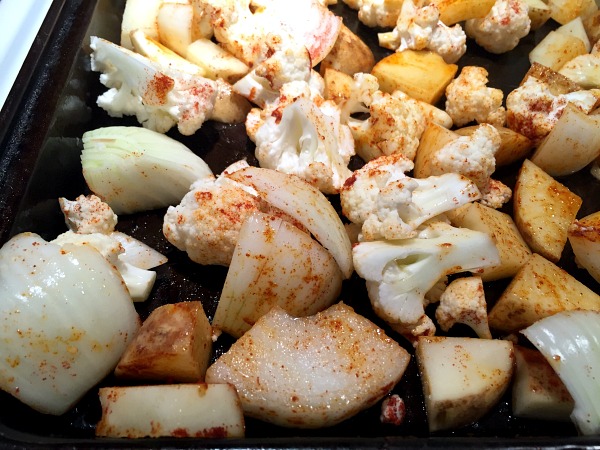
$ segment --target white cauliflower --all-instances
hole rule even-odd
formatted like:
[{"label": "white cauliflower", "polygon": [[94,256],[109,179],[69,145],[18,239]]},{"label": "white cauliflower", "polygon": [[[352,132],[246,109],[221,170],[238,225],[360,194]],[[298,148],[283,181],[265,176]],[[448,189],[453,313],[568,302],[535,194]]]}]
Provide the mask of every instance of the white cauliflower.
[{"label": "white cauliflower", "polygon": [[458,278],[451,282],[442,294],[440,298],[440,303],[436,310],[435,315],[437,321],[440,327],[443,331],[447,331],[454,325],[458,323],[466,325],[473,329],[479,338],[488,339],[492,338],[488,323],[487,306],[482,279],[478,276],[466,277]]},{"label": "white cauliflower", "polygon": [[489,123],[496,126],[503,126],[506,121],[506,110],[502,105],[504,96],[502,90],[485,86],[488,82],[488,73],[485,68],[477,66],[464,66],[459,75],[447,87],[445,92],[446,98],[445,109],[456,126],[461,127],[473,121],[480,123]]},{"label": "white cauliflower", "polygon": [[348,78],[344,91],[338,95],[332,96],[331,100],[337,104],[341,111],[341,122],[350,126],[355,142],[355,151],[365,162],[380,156],[401,153],[411,159],[415,157],[421,135],[429,123],[436,123],[449,129],[452,125],[452,119],[446,112],[428,103],[417,100],[398,90],[390,94],[381,91],[376,77],[367,73],[357,73],[352,76],[344,75]]},{"label": "white cauliflower", "polygon": [[559,70],[558,72],[572,80],[585,89],[600,88],[600,54],[591,54],[579,55],[566,62]]},{"label": "white cauliflower", "polygon": [[344,0],[345,4],[358,11],[358,18],[360,22],[367,26],[372,27],[391,28],[395,26],[399,16],[402,4],[402,0]]},{"label": "white cauliflower", "polygon": [[340,198],[343,214],[354,223],[363,224],[358,241],[369,241],[379,239],[402,239],[417,236],[417,227],[438,215],[480,198],[479,189],[468,179],[456,174],[447,174],[421,179],[412,178],[404,174],[413,169],[413,162],[399,153],[389,156],[382,156],[369,162],[350,177],[340,191]]},{"label": "white cauliflower", "polygon": [[507,120],[507,126],[532,140],[536,146],[552,129],[562,114],[569,102],[587,114],[594,108],[600,97],[600,90],[595,89],[574,91],[569,93],[555,95],[548,84],[530,75],[518,88],[509,93],[506,98]]},{"label": "white cauliflower", "polygon": [[497,0],[486,17],[482,18],[470,19],[465,22],[465,32],[469,37],[474,39],[482,47],[489,52],[499,54],[507,52],[514,49],[518,44],[521,38],[527,36],[530,30],[531,22],[528,12],[528,4],[521,0]]},{"label": "white cauliflower", "polygon": [[427,124],[425,116],[422,110],[415,101],[407,97],[403,99],[378,90],[372,94],[368,108],[369,118],[365,120],[357,119],[350,117],[348,123],[355,141],[355,150],[357,154],[367,161],[383,155],[389,155],[397,153],[401,153],[411,160],[415,157],[420,138]]},{"label": "white cauliflower", "polygon": [[191,260],[201,265],[218,265],[229,266],[241,227],[246,218],[255,211],[261,211],[261,200],[255,193],[249,192],[247,188],[223,176],[216,179],[203,179],[192,184],[190,192],[184,196],[179,205],[169,207],[165,215],[163,225],[163,233],[167,240],[180,250],[185,251]]},{"label": "white cauliflower", "polygon": [[273,103],[279,96],[279,91],[285,83],[293,81],[302,81],[309,82],[312,71],[310,56],[305,46],[297,43],[289,35],[284,40],[281,35],[268,34],[265,44],[269,50],[270,56],[256,65],[252,71],[236,82],[233,86],[233,90],[257,105],[263,109],[268,103]]},{"label": "white cauliflower", "polygon": [[118,218],[109,205],[94,195],[80,195],[73,202],[63,197],[59,198],[59,204],[64,215],[66,224],[69,229],[77,233],[87,234],[90,233],[100,233],[107,234],[115,230]]},{"label": "white cauliflower", "polygon": [[472,180],[482,193],[481,203],[497,209],[510,199],[512,193],[508,187],[498,181],[492,181],[491,176],[495,170],[495,154],[501,143],[500,135],[496,128],[488,124],[480,124],[471,136],[461,136],[449,142],[432,156],[431,173],[435,175],[440,175],[444,173],[455,173],[460,174]]},{"label": "white cauliflower", "polygon": [[418,235],[414,238],[398,240],[382,240],[361,242],[353,246],[353,258],[355,270],[359,276],[365,279],[370,301],[376,314],[404,334],[415,335],[419,333],[431,334],[431,325],[424,312],[425,295],[444,276],[455,273],[479,270],[484,267],[496,265],[500,262],[498,251],[489,234],[462,228],[456,228],[444,222],[430,222],[420,228]]},{"label": "white cauliflower", "polygon": [[454,63],[463,56],[466,51],[466,35],[459,23],[451,27],[446,26],[440,19],[440,12],[436,5],[419,6],[412,0],[404,0],[401,9],[396,25],[391,32],[378,33],[379,45],[390,50],[401,51],[408,49],[417,50],[431,50],[439,54],[448,63]]},{"label": "white cauliflower", "polygon": [[373,96],[379,89],[379,84],[377,78],[373,75],[359,72],[353,75],[353,80],[347,96],[333,99],[338,105],[341,111],[341,117],[342,123],[348,123],[352,115],[360,113],[368,113]]},{"label": "white cauliflower", "polygon": [[249,114],[246,123],[246,128],[249,136],[256,144],[255,153],[260,166],[299,176],[323,192],[329,194],[337,193],[345,181],[351,174],[348,164],[354,153],[354,141],[349,126],[341,124],[340,111],[334,102],[325,100],[319,96],[315,96],[307,82],[290,82],[282,87],[279,100],[274,104],[273,108],[259,113],[255,110]]},{"label": "white cauliflower", "polygon": [[67,244],[90,245],[100,252],[120,273],[134,302],[147,300],[156,279],[156,273],[149,270],[166,262],[167,258],[147,245],[130,236],[115,230],[118,218],[109,205],[93,194],[88,196],[80,195],[73,202],[63,197],[59,198],[59,204],[64,215],[66,225],[70,230],[56,237],[52,242],[62,246]]},{"label": "white cauliflower", "polygon": [[110,89],[98,97],[97,104],[113,117],[121,117],[125,115],[134,115],[140,124],[149,129],[163,133],[176,125],[182,135],[191,135],[197,131],[212,112],[217,94],[217,85],[215,81],[178,70],[171,66],[162,66],[146,57],[93,35],[91,39],[91,70],[101,72],[100,82]]},{"label": "white cauliflower", "polygon": [[168,208],[163,221],[163,233],[167,240],[181,251],[185,251],[191,260],[201,265],[229,265],[238,239],[240,228],[247,217],[256,211],[272,214],[283,219],[304,230],[303,226],[281,211],[273,207],[262,199],[255,190],[228,177],[229,174],[248,166],[247,161],[241,160],[229,166],[218,177],[202,179],[195,182],[179,204]]},{"label": "white cauliflower", "polygon": [[290,2],[271,0],[198,0],[201,9],[209,16],[216,40],[235,56],[252,67],[269,56],[268,49],[264,44],[268,34],[280,34],[284,40],[286,36],[292,36],[297,43],[306,47],[310,55],[313,68],[324,58],[334,45],[342,25],[342,20],[334,14],[318,0],[297,0]]}]

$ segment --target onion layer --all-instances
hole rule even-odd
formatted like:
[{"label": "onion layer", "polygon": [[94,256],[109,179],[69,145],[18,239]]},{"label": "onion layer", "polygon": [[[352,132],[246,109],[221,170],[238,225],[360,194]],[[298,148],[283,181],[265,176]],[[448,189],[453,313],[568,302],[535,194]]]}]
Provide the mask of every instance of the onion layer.
[{"label": "onion layer", "polygon": [[600,433],[600,311],[579,311],[561,312],[538,321],[521,331],[541,352],[562,380],[575,402],[575,406],[571,414],[571,418],[580,432],[585,435],[596,435]]},{"label": "onion layer", "polygon": [[274,306],[278,305],[289,314],[297,317],[311,315],[321,311],[330,306],[336,299],[341,289],[342,277],[341,272],[331,254],[307,234],[285,221],[262,213],[257,212],[248,217],[242,226],[212,325],[217,328],[230,334],[235,337],[239,337]]},{"label": "onion layer", "polygon": [[91,388],[112,371],[128,342],[138,330],[140,322],[126,287],[116,269],[97,251],[89,246],[69,245],[61,246],[49,243],[32,233],[24,233],[14,237],[0,249],[0,343],[3,352],[0,361],[0,387],[34,409],[43,413],[59,415],[65,413]]},{"label": "onion layer", "polygon": [[226,175],[231,179],[252,187],[268,202],[291,216],[307,228],[324,247],[329,250],[337,262],[345,278],[349,278],[353,271],[352,252],[351,242],[340,218],[330,202],[319,190],[297,177],[269,169],[253,167],[248,167]]}]

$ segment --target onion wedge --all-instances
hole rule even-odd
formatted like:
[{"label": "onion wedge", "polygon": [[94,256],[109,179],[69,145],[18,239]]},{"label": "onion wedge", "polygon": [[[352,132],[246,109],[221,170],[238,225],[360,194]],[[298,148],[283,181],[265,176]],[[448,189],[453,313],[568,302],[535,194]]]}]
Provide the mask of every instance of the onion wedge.
[{"label": "onion wedge", "polygon": [[113,370],[127,345],[139,328],[140,321],[123,280],[117,271],[98,251],[87,245],[69,245],[61,246],[47,242],[34,233],[23,233],[14,237],[0,249],[0,338],[2,353],[0,360],[0,388],[11,394],[32,408],[42,413],[58,415],[65,413],[89,390]]},{"label": "onion wedge", "polygon": [[346,279],[350,277],[353,271],[351,242],[340,218],[330,202],[319,190],[297,177],[269,169],[254,167],[248,167],[226,175],[231,179],[254,188],[266,201],[293,217],[312,233],[315,237],[334,257]]},{"label": "onion wedge", "polygon": [[578,311],[560,312],[538,321],[521,331],[540,351],[562,380],[575,402],[575,406],[571,414],[571,418],[582,435],[596,435],[600,433],[600,311]]},{"label": "onion wedge", "polygon": [[342,277],[341,272],[331,254],[306,233],[279,218],[256,212],[247,218],[242,226],[232,260],[213,321],[212,326],[226,332],[235,337],[239,337],[274,306],[278,305],[291,315],[298,317],[302,317],[314,314],[327,308],[335,301],[341,289]]}]

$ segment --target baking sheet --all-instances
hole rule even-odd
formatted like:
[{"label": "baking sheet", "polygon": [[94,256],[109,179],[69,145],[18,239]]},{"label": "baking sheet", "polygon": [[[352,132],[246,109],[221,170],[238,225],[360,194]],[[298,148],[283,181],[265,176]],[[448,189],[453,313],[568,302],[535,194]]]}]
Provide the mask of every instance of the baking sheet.
[{"label": "baking sheet", "polygon": [[[84,1],[67,1],[23,102],[10,118],[10,125],[0,137],[0,204],[0,244],[18,232],[33,231],[50,240],[66,229],[56,198],[63,196],[71,199],[86,191],[79,160],[81,134],[89,129],[111,125],[137,125],[134,119],[112,119],[95,105],[95,98],[105,89],[98,81],[99,74],[89,70],[89,35],[98,35],[118,43],[120,17],[125,2],[114,0],[100,0],[96,3]],[[394,391],[406,401],[408,417],[400,427],[380,423],[378,405],[335,427],[317,430],[282,429],[251,419],[247,419],[247,439],[222,441],[154,440],[121,441],[94,439],[94,426],[101,414],[95,388],[71,411],[60,417],[44,416],[33,411],[5,393],[0,394],[0,444],[42,448],[67,446],[88,447],[169,447],[189,448],[205,444],[218,447],[282,447],[375,448],[400,446],[404,448],[441,447],[465,448],[558,447],[574,444],[600,445],[599,439],[578,437],[571,423],[554,423],[514,418],[510,412],[510,390],[492,411],[479,422],[459,430],[428,434],[421,387],[414,360]],[[157,306],[169,302],[201,300],[209,317],[213,316],[226,271],[224,267],[204,267],[189,262],[185,253],[178,251],[163,238],[161,232],[164,210],[119,217],[118,229],[151,245],[169,258],[169,263],[156,269],[158,276],[151,299],[137,306],[142,319]],[[243,125],[230,125],[207,122],[193,137],[182,137],[174,130],[167,134],[182,141],[206,161],[215,173],[244,156],[254,163],[253,146],[247,138]],[[548,30],[549,26],[525,38],[517,50],[505,55],[490,55],[469,41],[469,51],[458,65],[482,65],[490,72],[490,86],[503,88],[507,92],[516,87],[529,66],[527,54]],[[579,218],[599,209],[600,183],[584,170],[574,176],[560,180],[585,199]],[[363,282],[355,276],[346,282],[340,298],[385,328],[384,324],[372,314]],[[376,31],[357,22],[356,13],[341,3],[331,8],[344,18],[345,24],[369,44],[378,58],[388,53],[377,45]],[[575,268],[571,251],[567,248],[560,264],[597,292],[599,286],[584,272]],[[514,183],[515,167],[500,170],[497,175],[511,187]],[[225,350],[232,340],[222,335],[217,344],[215,358]],[[119,383],[109,377],[103,384]]]}]

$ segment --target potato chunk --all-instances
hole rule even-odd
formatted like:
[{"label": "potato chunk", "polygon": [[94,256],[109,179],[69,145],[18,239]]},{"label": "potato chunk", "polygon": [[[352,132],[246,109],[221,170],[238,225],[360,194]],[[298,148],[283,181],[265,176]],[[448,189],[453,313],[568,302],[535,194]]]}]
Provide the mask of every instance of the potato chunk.
[{"label": "potato chunk", "polygon": [[572,397],[558,375],[539,351],[521,346],[515,346],[516,368],[512,391],[512,411],[515,416],[535,419],[569,421],[574,406],[574,402]]},{"label": "potato chunk", "polygon": [[429,431],[435,431],[460,427],[478,420],[494,406],[508,387],[512,376],[514,360],[513,345],[510,341],[488,339],[430,336],[421,336],[418,341],[416,355],[424,391]]},{"label": "potato chunk", "polygon": [[431,51],[404,50],[385,57],[376,63],[371,72],[377,78],[382,91],[390,93],[399,90],[414,98],[434,105],[443,95],[447,86],[453,79],[458,69],[458,65],[446,63],[440,55]]},{"label": "potato chunk", "polygon": [[115,375],[121,378],[170,381],[175,382],[195,382],[203,380],[210,358],[212,346],[212,328],[199,301],[194,301],[163,305],[154,310],[144,322],[139,332],[123,354],[115,370]]},{"label": "potato chunk", "polygon": [[488,316],[490,328],[509,333],[516,332],[543,318],[565,310],[593,310],[600,311],[600,296],[565,271],[541,256],[534,253],[509,284],[491,310]]},{"label": "potato chunk", "polygon": [[214,384],[190,384],[123,387],[106,387],[100,389],[99,394],[102,410],[102,416],[96,427],[96,435],[104,437],[132,438],[153,437],[194,437],[211,438],[244,437],[245,433],[244,419],[239,399],[235,390],[230,384]]},{"label": "potato chunk", "polygon": [[321,313],[303,318],[293,318],[277,306],[265,315],[207,370],[206,380],[210,383],[231,383],[236,387],[246,415],[281,426],[304,428],[327,427],[338,423],[373,405],[389,392],[401,378],[410,360],[408,352],[387,336],[374,324],[343,303],[338,303]]},{"label": "potato chunk", "polygon": [[520,234],[512,218],[507,214],[479,203],[469,203],[447,213],[450,218],[452,225],[484,232],[491,236],[499,252],[501,264],[497,266],[483,268],[480,274],[483,281],[491,281],[514,276],[525,263],[531,254],[530,250]]},{"label": "potato chunk", "polygon": [[540,254],[551,261],[556,262],[560,259],[567,240],[568,228],[575,219],[578,211],[582,204],[581,198],[529,160],[525,160],[519,172],[514,191],[514,219],[518,229],[531,250]]}]

